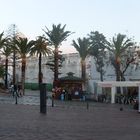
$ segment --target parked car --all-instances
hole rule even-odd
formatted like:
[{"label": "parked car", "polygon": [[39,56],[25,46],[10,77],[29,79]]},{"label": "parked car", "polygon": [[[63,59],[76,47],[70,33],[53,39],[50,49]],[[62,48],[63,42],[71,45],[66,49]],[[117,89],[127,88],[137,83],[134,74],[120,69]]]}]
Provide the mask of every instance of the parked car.
[{"label": "parked car", "polygon": [[137,96],[134,100],[134,102],[133,109],[138,110],[139,106],[139,100]]}]

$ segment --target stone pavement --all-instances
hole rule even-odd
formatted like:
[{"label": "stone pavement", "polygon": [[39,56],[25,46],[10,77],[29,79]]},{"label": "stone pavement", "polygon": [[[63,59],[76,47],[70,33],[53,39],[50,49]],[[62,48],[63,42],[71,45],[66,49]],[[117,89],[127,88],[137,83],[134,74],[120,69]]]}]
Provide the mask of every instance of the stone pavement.
[{"label": "stone pavement", "polygon": [[116,104],[112,105],[112,104],[89,102],[89,107],[87,110],[87,102],[69,101],[64,102],[62,101],[55,101],[55,107],[47,106],[47,114],[41,114],[39,110],[41,106],[37,105],[33,105],[17,104],[17,105],[9,103],[0,103],[0,140],[134,140],[140,140],[140,114],[135,110],[134,110],[129,106],[123,104],[123,111],[119,110],[122,105]]},{"label": "stone pavement", "polygon": [[[40,92],[37,90],[25,90],[25,95],[21,97],[17,98],[18,105],[19,104],[23,104],[28,105],[26,104],[31,105],[39,105],[40,103]],[[13,94],[9,93],[0,93],[0,103],[6,103],[15,104],[16,100],[16,98],[11,95]],[[49,97],[51,93],[48,93]]]}]

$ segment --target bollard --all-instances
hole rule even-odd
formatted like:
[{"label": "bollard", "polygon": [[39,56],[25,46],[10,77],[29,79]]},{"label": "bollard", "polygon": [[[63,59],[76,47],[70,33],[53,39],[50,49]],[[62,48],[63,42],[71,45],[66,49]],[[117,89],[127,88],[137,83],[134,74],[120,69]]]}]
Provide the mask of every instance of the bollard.
[{"label": "bollard", "polygon": [[41,84],[40,87],[40,113],[46,114],[46,84]]},{"label": "bollard", "polygon": [[18,104],[17,99],[17,93],[15,96],[15,104]]},{"label": "bollard", "polygon": [[52,107],[54,107],[54,100],[52,96]]}]

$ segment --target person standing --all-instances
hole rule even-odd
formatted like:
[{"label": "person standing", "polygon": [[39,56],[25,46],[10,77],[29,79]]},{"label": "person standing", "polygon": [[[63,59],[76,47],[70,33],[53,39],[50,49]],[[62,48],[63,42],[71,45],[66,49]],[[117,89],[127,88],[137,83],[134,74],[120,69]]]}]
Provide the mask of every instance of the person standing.
[{"label": "person standing", "polygon": [[21,89],[21,85],[19,83],[18,85],[18,89],[17,87],[18,95],[22,97]]},{"label": "person standing", "polygon": [[18,93],[18,89],[16,83],[14,86],[14,91],[13,96],[15,96],[19,97]]}]

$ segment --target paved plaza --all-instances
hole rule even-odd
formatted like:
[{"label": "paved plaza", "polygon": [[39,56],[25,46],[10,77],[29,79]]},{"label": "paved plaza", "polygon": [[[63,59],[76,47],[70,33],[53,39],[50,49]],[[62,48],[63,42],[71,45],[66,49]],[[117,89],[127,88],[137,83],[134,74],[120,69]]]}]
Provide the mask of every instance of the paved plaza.
[{"label": "paved plaza", "polygon": [[[88,103],[89,107],[87,109],[87,102],[73,101],[55,101],[55,107],[47,106],[47,114],[40,114],[40,107],[38,104],[34,105],[28,104],[16,104],[9,102],[2,102],[4,99],[0,101],[0,140],[134,140],[140,140],[140,115],[137,111],[132,109],[132,107],[127,105],[111,104],[91,102]],[[27,94],[22,100],[29,97],[31,98],[32,94]],[[123,106],[123,111],[119,111],[121,106]],[[13,97],[5,97],[11,99]]]}]

